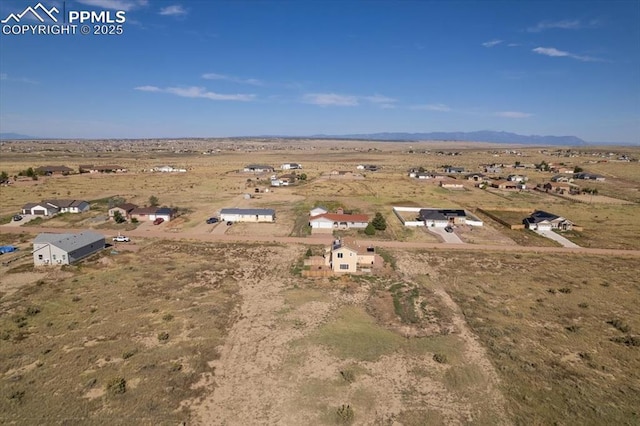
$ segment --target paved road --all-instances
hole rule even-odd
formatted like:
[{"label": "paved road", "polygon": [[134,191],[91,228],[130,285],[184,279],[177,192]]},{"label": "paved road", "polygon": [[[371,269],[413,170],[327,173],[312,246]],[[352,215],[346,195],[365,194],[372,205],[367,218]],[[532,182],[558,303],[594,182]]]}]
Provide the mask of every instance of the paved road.
[{"label": "paved road", "polygon": [[[540,247],[505,245],[467,244],[434,243],[416,242],[386,241],[366,240],[362,244],[384,247],[404,249],[422,249],[445,250],[478,251],[523,252],[606,255],[640,257],[640,250],[632,250],[593,248]],[[203,234],[183,234],[158,230],[143,231],[135,230],[125,233],[130,237],[169,239],[171,240],[225,242],[265,242],[289,244],[318,245],[328,245],[334,238],[330,235],[316,235],[308,237],[280,237],[253,235],[213,235],[209,233]],[[45,232],[58,233],[82,231],[84,229],[30,227],[10,226],[0,226],[0,233],[19,233],[24,232],[34,234]],[[115,231],[93,230],[95,232],[101,232],[109,239],[118,233]]]}]

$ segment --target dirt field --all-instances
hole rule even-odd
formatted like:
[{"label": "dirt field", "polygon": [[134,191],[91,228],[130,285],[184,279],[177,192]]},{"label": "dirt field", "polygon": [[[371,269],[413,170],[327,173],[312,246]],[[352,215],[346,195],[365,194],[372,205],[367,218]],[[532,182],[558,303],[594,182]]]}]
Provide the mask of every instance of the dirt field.
[{"label": "dirt field", "polygon": [[[265,142],[216,141],[184,144],[189,152],[170,152],[162,144],[100,153],[72,149],[66,144],[1,146],[0,167],[12,174],[43,164],[121,163],[133,171],[124,175],[45,177],[0,187],[0,216],[6,219],[27,202],[53,198],[87,199],[93,202],[90,215],[66,215],[20,227],[2,226],[0,242],[21,248],[1,259],[20,258],[0,267],[0,424],[197,424],[201,425],[272,424],[452,425],[637,424],[640,389],[640,304],[637,272],[640,268],[639,207],[634,185],[640,185],[638,168],[598,162],[593,170],[607,175],[598,193],[632,202],[625,205],[576,203],[544,194],[487,192],[468,185],[466,191],[449,191],[406,177],[406,168],[420,166],[435,170],[447,163],[478,171],[480,164],[495,162],[572,162],[590,171],[591,152],[567,156],[535,149],[504,153],[504,147],[430,144],[409,144],[305,141],[276,145]],[[359,241],[373,242],[388,264],[378,276],[348,276],[316,279],[302,278],[297,268],[309,247],[317,251],[334,236],[307,237],[306,213],[317,204],[369,214],[382,213],[389,226],[372,237],[349,230]],[[421,229],[405,229],[390,210],[393,205],[497,209],[543,209],[565,216],[585,228],[568,236],[585,249],[566,250],[522,231],[510,230],[481,216],[486,227],[455,229],[466,243],[452,248]],[[127,232],[134,243],[119,244],[70,267],[34,269],[29,250],[33,232],[91,227],[109,234]],[[153,194],[162,204],[181,208],[181,216],[169,223],[116,225],[101,218],[115,195],[144,206]],[[288,160],[302,163],[309,180],[297,186],[256,193],[254,187],[265,188],[265,179],[237,172],[248,162],[277,165]],[[226,207],[276,208],[275,224],[206,225],[205,220]],[[381,165],[381,170],[358,180],[316,178],[333,169],[354,171],[358,163]],[[187,168],[187,173],[162,174],[143,171],[163,163]],[[551,174],[526,170],[532,182],[546,180]]]}]

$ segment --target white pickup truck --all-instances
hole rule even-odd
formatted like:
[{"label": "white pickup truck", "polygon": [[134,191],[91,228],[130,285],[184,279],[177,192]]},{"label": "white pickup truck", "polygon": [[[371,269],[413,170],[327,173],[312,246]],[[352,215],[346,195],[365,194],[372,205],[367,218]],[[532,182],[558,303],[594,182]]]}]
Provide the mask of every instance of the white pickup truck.
[{"label": "white pickup truck", "polygon": [[122,235],[118,235],[118,236],[113,237],[113,241],[116,242],[130,242],[130,238]]}]

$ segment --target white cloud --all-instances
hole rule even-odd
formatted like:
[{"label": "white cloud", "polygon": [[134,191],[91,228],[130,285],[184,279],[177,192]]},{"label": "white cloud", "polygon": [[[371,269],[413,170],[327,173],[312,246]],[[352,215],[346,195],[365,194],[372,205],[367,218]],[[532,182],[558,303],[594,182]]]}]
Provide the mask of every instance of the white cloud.
[{"label": "white cloud", "polygon": [[187,87],[172,87],[162,88],[155,86],[148,86],[143,86],[135,87],[134,90],[153,92],[168,93],[182,97],[193,98],[203,98],[212,100],[231,101],[250,101],[256,98],[254,94],[221,94],[209,91],[202,87],[191,86]]},{"label": "white cloud", "polygon": [[482,43],[482,46],[489,48],[497,45],[502,43],[504,41],[502,40],[495,39],[493,40]]},{"label": "white cloud", "polygon": [[6,73],[0,73],[0,80],[2,81],[15,82],[33,84],[38,84],[38,82],[34,80],[24,77],[11,77]]},{"label": "white cloud", "polygon": [[362,99],[371,103],[381,108],[386,109],[392,109],[396,107],[395,102],[396,104],[397,100],[392,98],[381,95],[375,95],[371,96],[366,96],[362,97]]},{"label": "white cloud", "polygon": [[542,21],[538,23],[534,26],[527,28],[527,31],[535,33],[540,32],[551,29],[556,29],[575,30],[587,28],[597,28],[601,23],[597,20],[593,20],[586,22],[584,22],[579,19],[572,19],[574,20],[546,21]]},{"label": "white cloud", "polygon": [[442,112],[447,112],[452,111],[450,107],[444,104],[439,103],[437,104],[429,104],[417,105],[410,107],[410,109],[417,110],[424,110]]},{"label": "white cloud", "polygon": [[117,10],[129,11],[134,9],[148,5],[148,0],[77,0],[79,3],[91,6],[98,7],[106,9]]},{"label": "white cloud", "polygon": [[543,55],[553,57],[567,57],[586,62],[591,62],[602,61],[602,59],[587,56],[583,56],[570,53],[571,52],[562,51],[552,47],[538,47],[531,50],[534,52]]},{"label": "white cloud", "polygon": [[310,94],[305,94],[303,98],[304,102],[307,103],[322,106],[355,106],[359,105],[358,98],[355,96],[344,95],[340,95],[332,93],[312,93]]},{"label": "white cloud", "polygon": [[526,118],[530,117],[534,114],[529,113],[514,111],[501,111],[503,112],[499,112],[495,113],[496,116],[506,118],[516,118],[514,119]]},{"label": "white cloud", "polygon": [[160,15],[169,16],[180,16],[185,15],[188,13],[187,11],[183,6],[179,5],[172,5],[162,8],[161,8],[159,13]]},{"label": "white cloud", "polygon": [[202,75],[202,78],[212,80],[221,80],[228,81],[236,83],[253,85],[257,86],[261,86],[263,84],[260,80],[251,78],[252,79],[244,79],[237,77],[220,74],[214,73],[206,73]]}]

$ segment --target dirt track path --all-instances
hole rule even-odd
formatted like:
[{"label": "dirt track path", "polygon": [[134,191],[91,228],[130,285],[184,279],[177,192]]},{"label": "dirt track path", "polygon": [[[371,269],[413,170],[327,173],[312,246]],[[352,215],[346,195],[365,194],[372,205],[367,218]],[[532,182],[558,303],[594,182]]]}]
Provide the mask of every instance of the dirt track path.
[{"label": "dirt track path", "polygon": [[[362,244],[370,244],[377,247],[416,249],[479,251],[524,252],[543,253],[574,254],[607,255],[640,257],[640,250],[632,250],[597,248],[587,248],[583,247],[577,248],[492,245],[482,244],[458,244],[388,241],[366,240]],[[213,235],[209,233],[203,234],[183,234],[158,230],[150,228],[146,230],[137,230],[125,232],[127,236],[145,238],[159,238],[177,240],[190,240],[220,242],[246,242],[253,243],[266,242],[290,244],[317,245],[328,245],[334,238],[330,235],[315,235],[308,237],[279,237],[259,235]],[[19,233],[24,232],[36,234],[42,232],[60,233],[87,230],[85,229],[61,228],[29,227],[10,226],[0,226],[0,233]],[[102,233],[108,238],[118,233],[114,231],[94,230]]]}]

